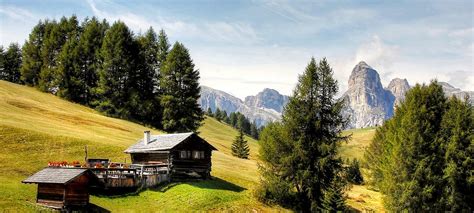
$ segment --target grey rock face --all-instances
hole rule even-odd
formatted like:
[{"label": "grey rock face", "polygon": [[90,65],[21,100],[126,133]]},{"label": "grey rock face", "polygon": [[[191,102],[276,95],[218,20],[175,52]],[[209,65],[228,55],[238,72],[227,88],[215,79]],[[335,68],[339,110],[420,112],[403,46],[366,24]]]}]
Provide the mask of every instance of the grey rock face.
[{"label": "grey rock face", "polygon": [[261,92],[260,92],[255,96],[247,96],[245,99],[244,103],[248,106],[256,107],[257,108],[261,108],[272,109],[281,114],[285,105],[286,106],[289,100],[288,96],[282,95],[277,91],[273,89],[266,88]]},{"label": "grey rock face", "polygon": [[384,89],[381,83],[379,75],[376,70],[375,70],[364,62],[360,61],[354,68],[349,78],[348,85],[349,87],[347,92],[343,96],[346,102],[345,114],[350,117],[350,121],[349,128],[362,128],[371,126],[375,126],[383,124],[384,120],[390,118],[393,113],[393,105],[395,98],[393,94],[389,91]]},{"label": "grey rock face", "polygon": [[[208,107],[214,112],[218,108],[225,111],[229,114],[232,112],[239,112],[243,114],[251,121],[255,121],[258,127],[272,121],[276,121],[281,119],[281,114],[273,109],[267,108],[263,106],[271,106],[270,102],[262,100],[255,99],[255,103],[263,103],[260,108],[254,105],[247,105],[240,99],[225,92],[208,87],[204,86],[201,86],[201,96],[198,102],[200,105],[202,110],[207,111]],[[273,107],[277,107],[276,105]]]},{"label": "grey rock face", "polygon": [[460,99],[463,100],[467,97],[469,97],[469,101],[474,104],[474,91],[462,91],[461,89],[457,88],[456,88],[448,83],[444,82],[437,82],[441,85],[446,96],[447,97],[455,96]]},{"label": "grey rock face", "polygon": [[395,106],[399,104],[405,99],[405,95],[406,93],[410,88],[410,86],[407,80],[406,79],[395,78],[394,80],[393,78],[386,89],[386,90],[390,91],[395,98],[394,106],[395,104]]}]

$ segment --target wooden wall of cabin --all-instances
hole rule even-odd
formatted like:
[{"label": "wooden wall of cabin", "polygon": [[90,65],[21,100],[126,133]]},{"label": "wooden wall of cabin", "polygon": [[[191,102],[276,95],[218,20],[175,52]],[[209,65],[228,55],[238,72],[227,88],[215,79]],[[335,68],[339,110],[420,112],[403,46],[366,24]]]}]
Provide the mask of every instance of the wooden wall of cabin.
[{"label": "wooden wall of cabin", "polygon": [[70,182],[66,185],[65,198],[65,205],[87,205],[89,202],[89,192],[88,187],[89,179],[88,175],[83,175]]},{"label": "wooden wall of cabin", "polygon": [[[175,172],[187,172],[194,171],[200,173],[210,173],[212,164],[211,159],[212,151],[209,146],[205,143],[201,142],[198,138],[190,138],[189,140],[182,143],[174,148],[171,153],[172,167],[171,169]],[[193,155],[193,151],[204,151],[204,159],[196,159]],[[181,158],[181,151],[190,151],[191,155],[189,158]]]},{"label": "wooden wall of cabin", "polygon": [[138,164],[157,163],[162,163],[167,164],[168,162],[168,153],[131,153],[131,157],[133,165],[134,164]]}]

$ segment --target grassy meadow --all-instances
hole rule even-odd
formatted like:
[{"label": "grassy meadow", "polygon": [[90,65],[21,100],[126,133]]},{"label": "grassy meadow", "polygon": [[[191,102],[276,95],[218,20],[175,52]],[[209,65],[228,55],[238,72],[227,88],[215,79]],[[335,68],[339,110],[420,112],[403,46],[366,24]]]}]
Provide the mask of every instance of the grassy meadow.
[{"label": "grassy meadow", "polygon": [[[84,146],[88,146],[89,157],[109,158],[115,161],[130,161],[124,150],[143,136],[143,130],[151,129],[153,134],[161,133],[160,131],[131,122],[107,117],[89,108],[68,102],[50,94],[42,93],[33,88],[0,81],[0,210],[18,212],[42,210],[35,205],[36,185],[20,183],[23,179],[46,166],[48,161],[77,160],[84,162]],[[230,146],[237,133],[232,127],[207,117],[199,131],[201,136],[215,146],[219,151],[213,153],[212,180],[176,183],[154,189],[149,189],[133,195],[113,197],[91,196],[91,203],[113,212],[182,211],[289,211],[278,206],[269,206],[256,201],[252,194],[259,181],[257,162],[258,142],[248,137],[251,153],[249,160],[238,159],[231,155]],[[369,190],[364,186],[353,186],[348,193],[348,203],[353,209],[383,211],[380,194]],[[352,130],[353,139],[341,148],[341,155],[346,158],[361,157],[364,148],[373,136],[373,129]]]}]

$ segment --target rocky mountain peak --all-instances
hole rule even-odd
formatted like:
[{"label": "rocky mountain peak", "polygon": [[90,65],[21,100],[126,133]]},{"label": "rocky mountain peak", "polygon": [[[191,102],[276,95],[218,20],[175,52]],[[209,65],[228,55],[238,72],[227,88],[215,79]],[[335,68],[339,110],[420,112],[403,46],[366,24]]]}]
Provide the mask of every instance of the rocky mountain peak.
[{"label": "rocky mountain peak", "polygon": [[255,96],[247,96],[245,99],[244,103],[248,106],[250,106],[258,108],[263,108],[275,110],[278,113],[282,113],[284,106],[287,104],[288,100],[288,96],[282,95],[277,91],[273,89],[265,88],[264,90],[260,92]]},{"label": "rocky mountain peak", "polygon": [[391,81],[386,89],[388,90],[394,95],[395,99],[395,106],[399,104],[400,102],[404,100],[406,92],[410,89],[410,86],[407,80],[405,79],[395,78],[391,80]]},{"label": "rocky mountain peak", "polygon": [[348,82],[348,91],[343,95],[347,103],[347,108],[346,112],[351,118],[350,128],[361,128],[369,126],[374,126],[382,124],[384,120],[392,116],[393,112],[393,105],[394,97],[391,92],[384,89],[381,83],[379,74],[376,70],[363,61],[360,61],[353,69]]}]

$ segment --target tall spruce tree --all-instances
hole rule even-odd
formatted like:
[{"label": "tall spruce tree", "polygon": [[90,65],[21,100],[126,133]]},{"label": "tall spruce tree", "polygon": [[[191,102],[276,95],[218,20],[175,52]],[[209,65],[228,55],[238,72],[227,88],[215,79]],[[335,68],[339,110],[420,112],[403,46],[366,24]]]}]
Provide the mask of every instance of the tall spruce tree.
[{"label": "tall spruce tree", "polygon": [[95,16],[90,19],[86,18],[83,22],[81,27],[82,29],[77,46],[77,56],[78,75],[82,82],[81,87],[79,103],[91,106],[98,98],[96,92],[98,86],[99,78],[98,72],[101,67],[102,60],[100,52],[105,33],[109,26],[105,19],[101,24]]},{"label": "tall spruce tree", "polygon": [[135,85],[136,76],[135,73],[135,66],[136,48],[132,33],[126,25],[120,21],[116,21],[106,33],[103,41],[100,53],[102,60],[103,60],[101,68],[99,71],[99,82],[97,91],[101,98],[96,105],[99,110],[109,115],[124,118],[130,118],[133,104],[130,101],[133,95],[131,91]]},{"label": "tall spruce tree", "polygon": [[0,72],[0,80],[4,80],[9,81],[15,83],[20,83],[21,80],[20,69],[22,61],[21,56],[21,51],[17,43],[11,43],[8,48],[6,52],[2,53],[3,66],[1,67],[3,68]]},{"label": "tall spruce tree", "polygon": [[[263,182],[262,182],[264,198],[275,199],[280,203],[286,202],[280,198],[288,199],[288,195],[293,195],[294,207],[303,211],[315,211],[326,210],[322,203],[325,194],[330,192],[335,193],[343,193],[332,189],[333,180],[341,175],[342,167],[341,159],[337,155],[338,143],[347,140],[347,136],[342,136],[342,130],[347,126],[347,120],[342,116],[343,100],[335,99],[338,89],[337,81],[333,78],[333,72],[326,59],[322,59],[318,64],[313,57],[305,70],[299,78],[298,83],[290,100],[283,113],[283,119],[281,127],[275,128],[271,126],[266,128],[262,134],[260,155],[263,163],[261,167]],[[288,186],[289,188],[276,191],[274,187],[268,187],[272,184],[283,186]]]},{"label": "tall spruce tree", "polygon": [[243,131],[240,128],[239,133],[239,135],[237,135],[231,146],[232,154],[233,155],[239,158],[248,159],[248,158],[250,151],[248,144],[249,143],[245,140]]},{"label": "tall spruce tree", "polygon": [[157,88],[159,88],[159,72],[160,72],[158,59],[159,45],[157,36],[153,28],[149,28],[145,33],[145,34],[138,37],[139,51],[139,56],[137,64],[138,77],[137,84],[138,91],[140,91],[139,96],[142,101],[136,108],[137,116],[142,120],[148,123],[152,123],[155,127],[159,127],[161,119],[160,92]]},{"label": "tall spruce tree", "polygon": [[43,45],[44,36],[45,32],[45,23],[39,20],[39,23],[35,26],[30,34],[28,39],[25,43],[22,48],[22,64],[20,69],[21,77],[22,82],[30,86],[38,86],[38,81],[39,75],[42,65],[41,53],[41,49]]},{"label": "tall spruce tree", "polygon": [[39,88],[43,91],[49,92],[56,93],[59,87],[60,81],[63,80],[59,77],[58,70],[59,65],[58,58],[59,60],[59,55],[63,46],[66,42],[69,37],[74,37],[79,29],[77,17],[73,15],[69,19],[63,16],[59,22],[59,23],[54,20],[51,22],[46,22],[44,39],[42,48],[41,49],[42,66],[39,75]]},{"label": "tall spruce tree", "polygon": [[173,46],[161,68],[160,85],[162,91],[161,104],[163,111],[162,125],[165,130],[171,132],[175,132],[196,131],[203,119],[203,113],[198,103],[197,102],[200,96],[199,75],[199,71],[194,69],[194,64],[187,49],[180,43],[176,42]]},{"label": "tall spruce tree", "polygon": [[0,45],[0,80],[2,80],[6,79],[8,74],[6,72],[4,67],[5,59],[5,53],[4,49],[2,45]]},{"label": "tall spruce tree", "polygon": [[463,101],[453,97],[447,102],[447,109],[442,119],[441,126],[441,131],[439,139],[443,144],[444,160],[443,176],[444,182],[443,199],[446,203],[446,209],[453,212],[474,211],[474,109],[468,100]]}]

